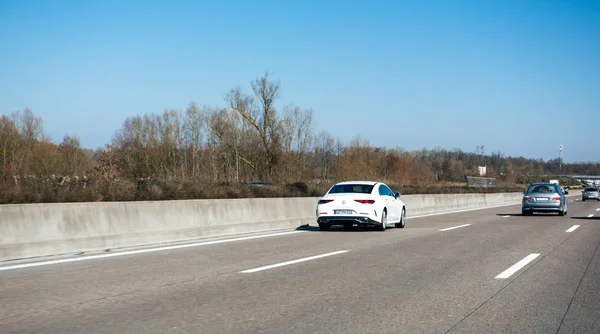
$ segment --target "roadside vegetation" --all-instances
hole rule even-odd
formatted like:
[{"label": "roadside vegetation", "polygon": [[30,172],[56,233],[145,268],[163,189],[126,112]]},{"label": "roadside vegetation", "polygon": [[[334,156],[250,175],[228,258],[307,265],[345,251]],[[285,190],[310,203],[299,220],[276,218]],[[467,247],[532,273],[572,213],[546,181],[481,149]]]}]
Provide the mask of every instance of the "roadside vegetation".
[{"label": "roadside vegetation", "polygon": [[[0,117],[0,203],[17,203],[154,200],[300,196],[321,196],[334,182],[355,179],[381,180],[404,194],[522,191],[528,183],[550,178],[559,170],[558,159],[548,161],[506,156],[500,152],[485,154],[483,147],[477,147],[474,152],[438,148],[407,151],[398,146],[393,148],[372,147],[366,138],[356,137],[346,145],[325,131],[317,132],[313,122],[313,111],[289,104],[277,110],[280,84],[266,75],[251,82],[248,94],[240,88],[232,89],[226,96],[224,107],[201,107],[191,103],[186,110],[167,110],[160,114],[146,114],[126,119],[110,143],[97,150],[82,148],[77,137],[67,135],[58,143],[45,136],[42,119],[28,109]],[[477,166],[487,166],[487,177],[497,178],[496,188],[467,188],[465,176],[479,176]],[[578,163],[562,165],[563,174],[600,174],[600,163]],[[563,178],[561,185],[578,185],[573,179]]]}]

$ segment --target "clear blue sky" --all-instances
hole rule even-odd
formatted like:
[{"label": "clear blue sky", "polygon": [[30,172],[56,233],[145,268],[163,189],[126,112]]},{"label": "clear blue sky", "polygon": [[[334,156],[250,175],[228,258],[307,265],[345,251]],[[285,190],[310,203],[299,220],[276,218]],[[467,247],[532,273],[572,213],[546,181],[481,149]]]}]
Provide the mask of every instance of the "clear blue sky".
[{"label": "clear blue sky", "polygon": [[314,111],[317,128],[348,142],[358,134],[375,146],[402,147],[408,150],[439,147],[473,152],[478,145],[484,145],[486,153],[501,151],[507,155],[549,159],[557,157],[559,144],[564,144],[564,161],[600,161],[600,1],[507,0],[497,1],[224,1],[64,1],[0,0],[0,113],[7,114],[29,107],[44,120],[46,130],[56,142],[67,133],[80,136],[83,146],[94,149],[108,142],[127,116],[162,112],[165,108],[183,109],[192,101],[200,105],[225,106],[223,96],[237,85],[249,91],[249,81],[268,71],[283,84],[280,106],[291,103]]}]

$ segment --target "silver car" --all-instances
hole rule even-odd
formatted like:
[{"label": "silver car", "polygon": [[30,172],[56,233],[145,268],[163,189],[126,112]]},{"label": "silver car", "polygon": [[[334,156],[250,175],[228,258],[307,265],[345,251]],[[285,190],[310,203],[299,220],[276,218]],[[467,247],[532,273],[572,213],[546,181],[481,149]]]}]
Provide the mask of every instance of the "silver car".
[{"label": "silver car", "polygon": [[589,200],[587,199],[592,199],[600,201],[600,193],[599,188],[595,187],[587,187],[582,190],[582,201]]},{"label": "silver car", "polygon": [[559,186],[557,184],[547,183],[532,183],[523,194],[522,207],[522,216],[531,215],[535,212],[556,212],[561,216],[567,215],[567,200]]}]

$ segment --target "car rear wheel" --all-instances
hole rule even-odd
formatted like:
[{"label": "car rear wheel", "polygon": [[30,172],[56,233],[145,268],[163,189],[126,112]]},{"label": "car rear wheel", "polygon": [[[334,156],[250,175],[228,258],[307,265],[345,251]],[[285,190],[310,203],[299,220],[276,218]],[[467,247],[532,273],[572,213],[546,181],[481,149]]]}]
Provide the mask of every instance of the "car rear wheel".
[{"label": "car rear wheel", "polygon": [[532,211],[522,210],[522,215],[525,216],[529,216],[533,214],[533,212]]},{"label": "car rear wheel", "polygon": [[405,210],[403,207],[401,215],[400,222],[395,224],[395,227],[398,228],[404,228],[406,223],[406,215]]},{"label": "car rear wheel", "polygon": [[331,226],[330,225],[330,224],[323,223],[319,223],[319,230],[322,231],[329,231]]},{"label": "car rear wheel", "polygon": [[562,210],[558,212],[559,217],[560,216],[564,216],[565,215],[565,211],[562,211]]},{"label": "car rear wheel", "polygon": [[387,213],[385,210],[382,212],[381,223],[378,227],[378,230],[381,231],[385,231],[387,227]]}]

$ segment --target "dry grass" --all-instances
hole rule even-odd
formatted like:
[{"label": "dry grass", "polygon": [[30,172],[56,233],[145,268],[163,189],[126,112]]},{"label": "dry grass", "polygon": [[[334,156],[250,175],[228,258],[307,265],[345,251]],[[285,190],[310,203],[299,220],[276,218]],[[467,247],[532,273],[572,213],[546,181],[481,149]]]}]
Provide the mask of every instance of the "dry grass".
[{"label": "dry grass", "polygon": [[[52,182],[33,180],[16,184],[10,180],[5,180],[0,190],[0,204],[71,202],[124,201],[159,200],[199,199],[262,198],[287,197],[320,197],[331,187],[332,183],[309,183],[297,182],[292,184],[278,185],[227,184],[207,184],[189,180],[185,181],[145,180],[136,182],[123,180],[111,182],[73,182],[60,184]],[[411,194],[433,194],[478,193],[519,192],[525,189],[526,185],[504,185],[493,188],[471,188],[464,185],[439,183],[426,185],[389,185],[392,189],[406,195]]]}]

